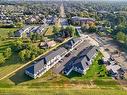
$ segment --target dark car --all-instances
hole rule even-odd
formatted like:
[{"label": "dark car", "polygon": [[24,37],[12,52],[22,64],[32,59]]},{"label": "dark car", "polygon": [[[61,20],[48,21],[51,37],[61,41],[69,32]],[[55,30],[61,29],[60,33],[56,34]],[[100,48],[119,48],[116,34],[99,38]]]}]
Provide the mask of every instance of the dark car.
[{"label": "dark car", "polygon": [[67,57],[68,57],[72,54],[70,53],[69,53],[64,56]]}]

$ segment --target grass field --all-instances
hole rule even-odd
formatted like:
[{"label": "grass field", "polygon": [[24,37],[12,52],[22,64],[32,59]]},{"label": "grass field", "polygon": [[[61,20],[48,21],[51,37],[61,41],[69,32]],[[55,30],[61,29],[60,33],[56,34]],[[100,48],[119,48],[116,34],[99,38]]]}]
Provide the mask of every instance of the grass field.
[{"label": "grass field", "polygon": [[22,72],[17,72],[17,74],[15,74],[1,81],[0,82],[0,95],[42,95],[43,92],[43,95],[126,95],[127,92],[122,89],[118,84],[117,82],[111,79],[107,80],[95,80],[93,81],[84,79],[80,80],[77,79],[77,80],[70,79],[62,75],[57,75],[53,73],[52,74],[52,70],[50,70],[40,78],[36,79],[37,80],[31,79]]},{"label": "grass field", "polygon": [[115,90],[107,89],[109,90],[101,89],[85,89],[85,88],[80,90],[78,89],[62,89],[58,88],[54,90],[55,89],[40,89],[42,88],[38,89],[29,89],[21,88],[23,89],[18,88],[16,89],[10,89],[12,90],[8,89],[0,89],[0,95],[127,95],[127,92],[122,90]]},{"label": "grass field", "polygon": [[52,36],[54,34],[53,31],[53,27],[51,26],[50,25],[46,31],[45,30],[44,36]]},{"label": "grass field", "polygon": [[[7,60],[6,61],[4,65],[3,63],[0,67],[0,78],[9,73],[13,70],[22,65],[19,60],[19,59],[16,54],[12,54],[12,56]],[[17,30],[17,28],[0,28],[0,37],[1,35],[0,44],[0,54],[2,54],[6,48],[10,47],[12,42],[15,40],[11,39],[7,39],[8,35],[8,32],[12,32]],[[2,37],[4,37],[4,40],[2,40]]]}]

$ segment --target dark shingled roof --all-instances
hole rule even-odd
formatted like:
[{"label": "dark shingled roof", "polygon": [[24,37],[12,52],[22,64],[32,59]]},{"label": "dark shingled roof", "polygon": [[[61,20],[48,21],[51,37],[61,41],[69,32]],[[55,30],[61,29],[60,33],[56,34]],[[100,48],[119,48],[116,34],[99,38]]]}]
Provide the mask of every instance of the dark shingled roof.
[{"label": "dark shingled roof", "polygon": [[83,70],[87,68],[90,64],[89,60],[97,53],[98,49],[99,48],[95,46],[91,46],[81,52],[81,55],[80,53],[78,57],[80,58],[76,58],[78,59],[73,63],[75,63],[74,67],[79,67]]},{"label": "dark shingled roof", "polygon": [[77,42],[81,40],[80,38],[74,38],[70,40],[66,43],[65,42],[65,47],[70,48]]},{"label": "dark shingled roof", "polygon": [[90,60],[93,56],[94,55],[97,53],[98,47],[94,46],[89,46],[91,47],[88,47],[82,51],[78,54],[76,60],[75,60],[67,65],[65,66],[64,71],[68,72],[72,67],[76,67],[82,69],[80,70],[84,70],[89,67],[90,63]]},{"label": "dark shingled roof", "polygon": [[46,63],[47,62],[48,62],[52,59],[58,55],[61,55],[63,52],[68,51],[63,47],[61,47],[56,50],[51,52],[45,56]]},{"label": "dark shingled roof", "polygon": [[78,59],[75,61],[74,67],[75,67],[79,68],[83,70],[89,67],[90,63],[89,65],[89,62],[86,57],[82,57]]},{"label": "dark shingled roof", "polygon": [[26,69],[26,71],[30,72],[31,74],[35,74],[39,73],[39,71],[40,70],[42,71],[40,71],[41,72],[45,69],[42,70],[40,69],[44,68],[45,66],[44,59],[41,60],[35,63]]},{"label": "dark shingled roof", "polygon": [[97,50],[98,52],[98,47],[96,46],[91,46],[89,47],[88,47],[84,50],[81,52],[80,56],[85,56],[90,60],[95,53],[96,55]]},{"label": "dark shingled roof", "polygon": [[37,74],[42,72],[46,69],[43,67],[45,67],[47,62],[48,62],[55,57],[55,56],[60,55],[64,52],[67,51],[64,47],[61,47],[56,50],[51,52],[44,57],[43,57],[39,60],[36,62],[34,62],[36,63],[32,65],[25,70],[29,72],[32,74]]}]

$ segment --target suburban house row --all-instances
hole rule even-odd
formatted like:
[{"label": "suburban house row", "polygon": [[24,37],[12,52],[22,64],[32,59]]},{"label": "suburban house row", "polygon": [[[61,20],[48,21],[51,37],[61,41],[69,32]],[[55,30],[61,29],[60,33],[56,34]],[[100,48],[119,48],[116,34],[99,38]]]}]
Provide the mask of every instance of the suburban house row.
[{"label": "suburban house row", "polygon": [[68,76],[72,71],[78,72],[78,73],[82,74],[86,74],[86,72],[89,68],[89,67],[93,62],[93,61],[98,53],[99,48],[96,46],[90,46],[86,48],[79,53],[75,59],[77,60],[73,60],[73,62],[68,63],[65,67],[63,71],[64,74]]},{"label": "suburban house row", "polygon": [[16,32],[15,35],[17,37],[21,37],[22,39],[23,36],[28,37],[30,37],[30,33],[38,33],[39,34],[43,32],[45,27],[48,25],[42,25],[40,26],[28,26],[24,27]]},{"label": "suburban house row", "polygon": [[26,74],[31,77],[35,79],[42,76],[42,75],[50,69],[63,58],[66,56],[64,55],[66,55],[76,48],[77,46],[83,42],[83,39],[81,38],[73,38],[67,42],[57,49],[50,52],[48,54],[36,61],[30,66],[25,70],[25,74]]}]

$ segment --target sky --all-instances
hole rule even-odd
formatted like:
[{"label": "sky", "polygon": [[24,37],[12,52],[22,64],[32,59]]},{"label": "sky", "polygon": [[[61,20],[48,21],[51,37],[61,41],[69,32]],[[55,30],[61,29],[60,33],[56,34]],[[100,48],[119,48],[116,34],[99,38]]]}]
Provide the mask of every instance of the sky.
[{"label": "sky", "polygon": [[[127,1],[127,0],[81,0],[84,1]],[[48,1],[46,0],[20,0],[22,1]],[[68,1],[82,1],[80,0],[65,0]],[[20,1],[18,0],[5,0],[6,1]],[[60,0],[48,0],[51,1],[62,1]],[[4,0],[2,0],[3,2]],[[0,1],[1,1],[1,0],[0,0]]]},{"label": "sky", "polygon": [[[127,0],[82,0],[82,1],[127,1]],[[21,0],[21,1],[47,1],[47,0]],[[81,1],[81,0],[66,0],[66,1]],[[5,0],[5,1],[19,1],[19,0]],[[49,0],[49,1],[61,1],[61,0]],[[1,0],[0,0],[1,1]],[[3,1],[4,1],[4,0]]]}]

